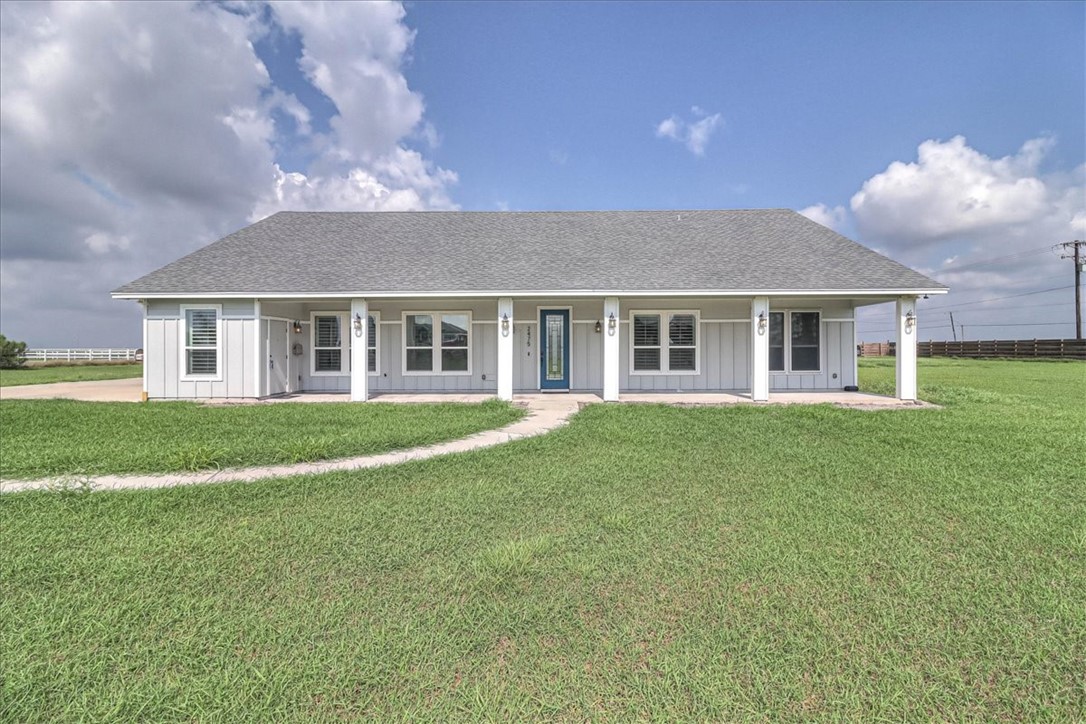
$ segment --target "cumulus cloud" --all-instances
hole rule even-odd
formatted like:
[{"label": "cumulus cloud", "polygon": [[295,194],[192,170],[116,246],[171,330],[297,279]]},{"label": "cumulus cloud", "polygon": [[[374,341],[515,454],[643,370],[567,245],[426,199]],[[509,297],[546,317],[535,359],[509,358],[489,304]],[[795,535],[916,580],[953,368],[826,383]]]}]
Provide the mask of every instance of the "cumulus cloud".
[{"label": "cumulus cloud", "polygon": [[[425,120],[423,96],[410,88],[404,74],[414,36],[398,3],[87,3],[0,3],[0,208],[4,222],[0,234],[3,333],[39,345],[120,345],[138,341],[138,308],[108,299],[109,290],[258,218],[285,208],[362,210],[455,208],[449,192],[458,179],[454,172],[436,166],[408,144],[417,139],[432,148],[440,139],[436,128]],[[289,90],[273,83],[253,44],[274,30],[296,33],[303,47],[299,69],[335,106],[331,119],[316,133],[312,110]],[[306,147],[308,167],[284,173],[277,156],[282,149]],[[290,118],[285,129],[275,119]]]},{"label": "cumulus cloud", "polygon": [[685,120],[676,115],[672,115],[657,124],[655,133],[658,138],[666,138],[683,144],[692,153],[697,156],[702,156],[711,137],[723,124],[721,113],[709,114],[697,106],[691,108],[692,119]]},{"label": "cumulus cloud", "polygon": [[964,137],[957,136],[948,141],[928,140],[919,145],[916,162],[894,162],[883,172],[867,180],[851,200],[850,205],[861,232],[891,244],[913,244],[939,241],[965,234],[983,233],[1033,221],[1054,211],[1052,190],[1038,175],[1038,165],[1053,143],[1049,138],[1032,139],[1024,144],[1017,154],[1001,158],[991,158],[968,146]]},{"label": "cumulus cloud", "polygon": [[815,222],[832,229],[839,231],[846,218],[846,212],[843,206],[839,206],[830,207],[821,203],[819,203],[800,210],[799,213]]},{"label": "cumulus cloud", "polygon": [[[946,310],[956,303],[1036,291],[1056,286],[1059,279],[1071,284],[1070,265],[1049,251],[1051,245],[1086,235],[1086,164],[1069,171],[1043,173],[1041,165],[1057,140],[1046,136],[1027,140],[1015,154],[995,158],[969,146],[965,137],[957,136],[947,141],[928,140],[920,144],[915,161],[894,161],[885,170],[865,181],[850,202],[851,213],[862,241],[952,287],[950,296],[938,302]],[[1008,326],[1004,331],[994,327],[980,327],[989,335],[1070,334],[1073,309],[1068,300],[1052,294],[1027,301],[1048,304],[1043,320],[1068,320],[1066,330]],[[963,306],[957,320],[975,324],[996,324],[1039,319],[1023,306],[1024,315],[1016,317],[1004,307],[997,315],[985,312],[987,305]],[[803,212],[816,220],[827,209],[822,203]],[[949,327],[925,336],[950,337]],[[946,323],[945,310],[936,316],[939,323]]]}]

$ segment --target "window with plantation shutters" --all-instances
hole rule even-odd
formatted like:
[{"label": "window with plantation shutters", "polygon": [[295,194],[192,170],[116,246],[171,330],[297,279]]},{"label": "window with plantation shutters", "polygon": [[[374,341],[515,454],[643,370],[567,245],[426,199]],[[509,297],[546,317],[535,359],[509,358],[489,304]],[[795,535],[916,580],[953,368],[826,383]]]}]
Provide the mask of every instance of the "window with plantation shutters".
[{"label": "window with plantation shutters", "polygon": [[338,314],[314,315],[313,325],[314,343],[313,341],[314,373],[339,373],[343,371],[344,352],[343,348],[342,315]]},{"label": "window with plantation shutters", "polygon": [[368,318],[367,347],[367,369],[369,373],[374,374],[378,372],[377,362],[378,358],[377,352],[378,320],[376,316],[371,314]]},{"label": "window with plantation shutters", "polygon": [[634,314],[632,323],[633,355],[633,370],[637,372],[661,370],[661,359],[660,314]]},{"label": "window with plantation shutters", "polygon": [[696,371],[696,353],[697,321],[695,315],[689,314],[670,314],[669,319],[668,360],[668,370],[674,372],[679,371],[692,372]]},{"label": "window with plantation shutters", "polygon": [[184,360],[183,358],[184,377],[192,379],[217,379],[219,375],[219,358],[220,354],[219,325],[220,308],[216,306],[183,306],[184,319],[183,342]]},{"label": "window with plantation shutters", "polygon": [[698,316],[696,312],[683,311],[679,312],[633,312],[631,320],[631,374],[698,374],[698,339],[699,335]]}]

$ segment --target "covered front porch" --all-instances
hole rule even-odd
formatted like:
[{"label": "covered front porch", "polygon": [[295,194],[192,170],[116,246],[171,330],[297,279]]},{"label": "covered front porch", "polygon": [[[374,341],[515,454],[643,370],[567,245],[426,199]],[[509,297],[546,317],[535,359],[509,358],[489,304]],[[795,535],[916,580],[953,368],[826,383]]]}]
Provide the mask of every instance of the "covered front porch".
[{"label": "covered front porch", "polygon": [[[846,296],[585,297],[555,298],[524,297],[417,299],[378,297],[297,301],[253,300],[261,321],[262,355],[270,359],[259,397],[289,396],[315,400],[310,393],[339,393],[355,401],[417,400],[420,395],[445,399],[520,399],[528,395],[560,393],[585,396],[585,401],[672,402],[679,404],[728,404],[825,401],[851,405],[879,406],[916,401],[916,297],[871,294]],[[857,390],[855,312],[858,307],[895,300],[898,350],[895,398],[867,395]],[[275,352],[281,355],[277,385]],[[276,344],[275,339],[284,333],[287,342]]]},{"label": "covered front porch", "polygon": [[[840,407],[869,410],[924,406],[931,406],[915,400],[901,400],[895,397],[862,392],[830,391],[790,392],[773,393],[767,401],[758,404],[788,405],[793,404],[830,404]],[[617,402],[632,404],[660,404],[678,406],[720,406],[756,404],[748,391],[701,393],[651,393],[630,392],[620,393]],[[407,393],[385,392],[372,394],[369,398],[369,402],[393,404],[422,404],[455,403],[476,404],[499,398],[496,394],[480,393]],[[569,402],[584,405],[604,402],[602,395],[597,393],[572,392],[557,395],[553,393],[515,393],[513,402],[529,404],[561,399],[564,404]],[[350,393],[290,393],[260,399],[261,403],[319,403],[344,402],[350,400]],[[244,402],[244,398],[220,400],[225,404]]]}]

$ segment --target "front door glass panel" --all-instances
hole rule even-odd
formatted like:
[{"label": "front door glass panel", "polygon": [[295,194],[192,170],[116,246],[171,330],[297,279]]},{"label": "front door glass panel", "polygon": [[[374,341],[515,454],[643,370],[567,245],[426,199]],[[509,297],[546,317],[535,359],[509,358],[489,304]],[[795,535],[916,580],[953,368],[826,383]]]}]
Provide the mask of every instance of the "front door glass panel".
[{"label": "front door glass panel", "polygon": [[564,322],[563,315],[557,314],[546,314],[547,349],[546,360],[546,379],[550,381],[563,380],[565,376],[563,359],[564,355]]},{"label": "front door glass panel", "polygon": [[540,311],[539,322],[540,326],[539,377],[540,388],[544,390],[570,390],[570,311],[566,309],[544,309]]}]

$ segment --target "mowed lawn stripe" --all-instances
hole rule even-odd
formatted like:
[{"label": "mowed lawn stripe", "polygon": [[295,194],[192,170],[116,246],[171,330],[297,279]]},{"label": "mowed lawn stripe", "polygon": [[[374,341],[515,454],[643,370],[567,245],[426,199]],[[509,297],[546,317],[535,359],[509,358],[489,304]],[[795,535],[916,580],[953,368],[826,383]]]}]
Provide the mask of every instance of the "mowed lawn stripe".
[{"label": "mowed lawn stripe", "polygon": [[3,438],[0,473],[6,479],[29,479],[48,476],[72,477],[111,473],[160,473],[324,460],[380,453],[455,439],[514,422],[524,414],[520,409],[495,400],[480,404],[353,404],[349,403],[240,405],[211,406],[187,402],[158,402],[147,404],[83,402],[64,400],[0,400],[0,428]]},{"label": "mowed lawn stripe", "polygon": [[61,365],[37,367],[26,367],[14,369],[0,369],[0,387],[50,383],[139,378],[143,373],[143,364],[115,364],[91,365]]},{"label": "mowed lawn stripe", "polygon": [[[0,499],[6,546],[0,561],[0,668],[7,719],[560,719],[564,720],[941,719],[1076,720],[1083,716],[1086,630],[1082,521],[1086,519],[1081,364],[932,362],[921,362],[921,393],[946,408],[867,412],[819,406],[680,409],[647,405],[593,405],[551,434],[473,453],[380,469],[264,483],[121,493],[21,494]],[[863,364],[864,388],[892,385],[893,366]]]}]

